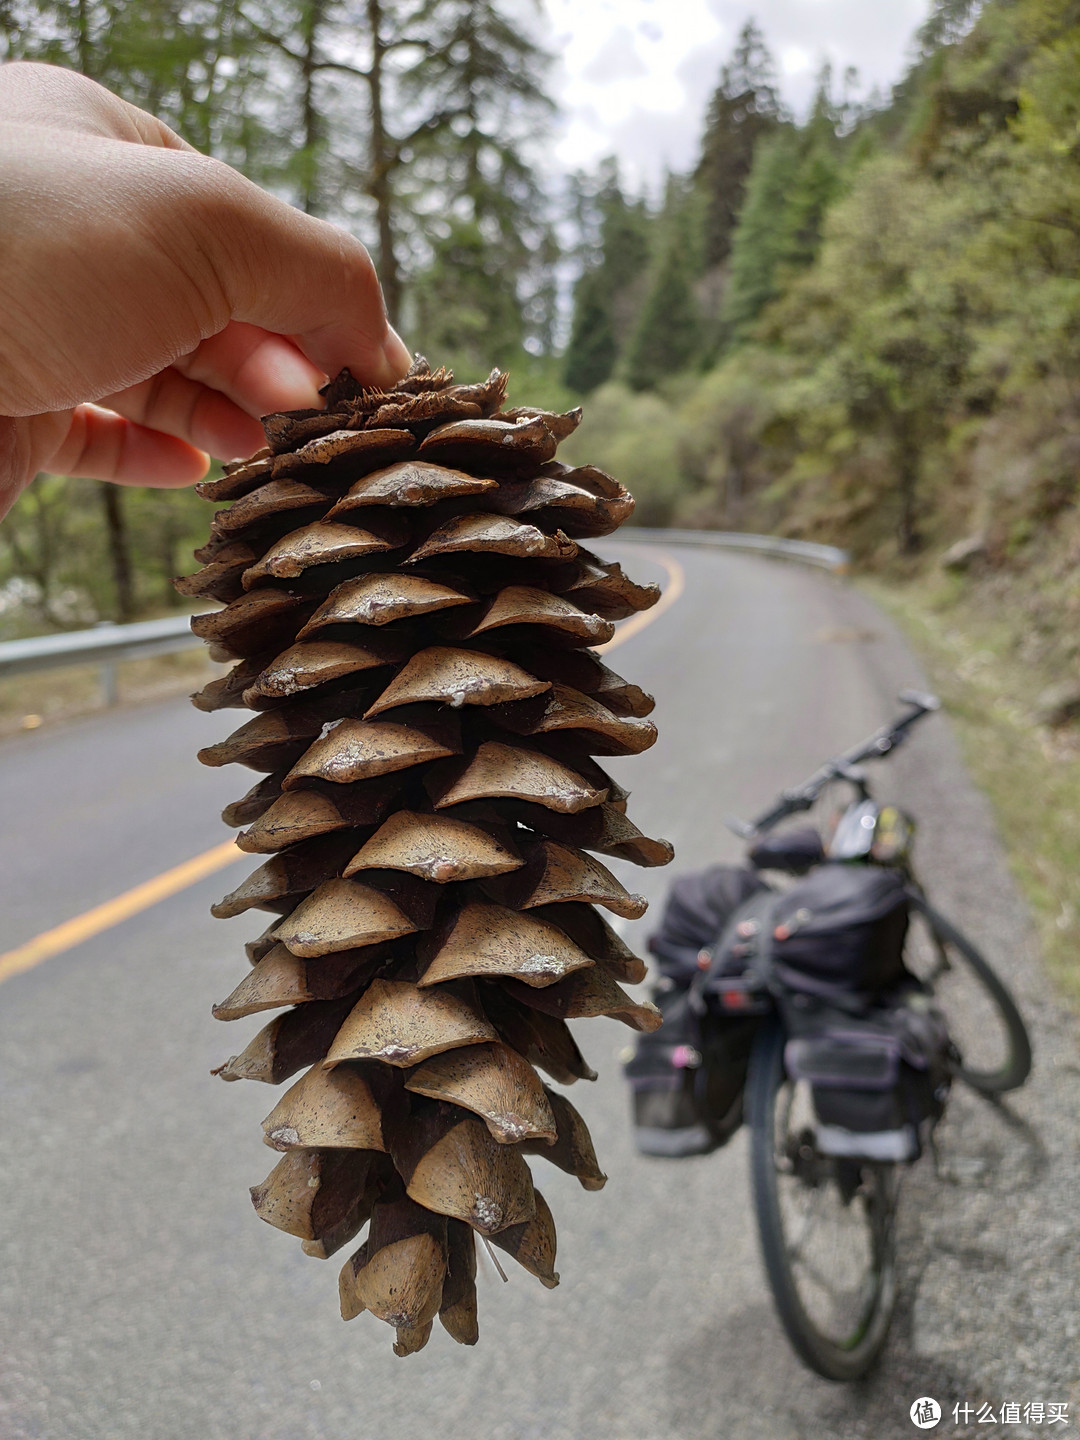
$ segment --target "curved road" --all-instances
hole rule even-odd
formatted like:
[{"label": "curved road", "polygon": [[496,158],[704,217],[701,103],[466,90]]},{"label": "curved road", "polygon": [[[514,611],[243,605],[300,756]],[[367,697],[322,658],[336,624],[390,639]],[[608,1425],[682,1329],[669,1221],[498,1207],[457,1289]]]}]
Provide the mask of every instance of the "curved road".
[{"label": "curved road", "polygon": [[[2,984],[0,1002],[0,1435],[5,1440],[550,1440],[881,1439],[913,1433],[907,1408],[919,1394],[939,1398],[948,1435],[1043,1435],[1043,1428],[973,1422],[981,1403],[1071,1402],[1070,1426],[1080,1425],[1075,1214],[1080,1182],[1080,1075],[1074,1026],[1049,996],[984,803],[964,776],[946,721],[931,720],[892,765],[893,793],[921,817],[921,869],[940,904],[985,943],[1008,974],[1037,1035],[1036,1075],[1008,1110],[958,1096],[943,1135],[943,1176],[924,1158],[904,1185],[902,1298],[886,1361],[864,1386],[835,1387],[804,1372],[785,1344],[765,1289],[749,1205],[745,1133],[718,1155],[679,1162],[644,1161],[632,1151],[618,1057],[631,1032],[607,1020],[578,1026],[601,1081],[574,1088],[611,1181],[596,1195],[538,1162],[559,1229],[561,1286],[549,1293],[515,1268],[507,1286],[481,1261],[479,1346],[458,1348],[438,1329],[420,1357],[395,1360],[387,1328],[365,1316],[345,1326],[336,1315],[337,1258],[321,1265],[254,1217],[246,1193],[273,1165],[258,1124],[273,1102],[266,1087],[212,1082],[207,1073],[259,1026],[256,1017],[226,1029],[208,1015],[246,969],[241,947],[259,921],[213,922],[207,907],[245,872],[233,866]],[[897,689],[920,681],[918,667],[887,621],[853,591],[824,575],[749,556],[672,549],[687,582],[678,602],[627,641],[612,663],[657,694],[661,741],[642,758],[618,763],[641,827],[674,840],[681,869],[739,856],[721,814],[747,813],[892,714]],[[3,952],[220,842],[219,808],[246,787],[245,772],[204,770],[192,755],[239,721],[170,701],[23,736],[0,747]],[[643,577],[664,578],[656,549],[623,542],[608,547]],[[668,873],[632,871],[633,886],[660,900]],[[952,1404],[971,1404],[972,1424],[952,1425]]]}]

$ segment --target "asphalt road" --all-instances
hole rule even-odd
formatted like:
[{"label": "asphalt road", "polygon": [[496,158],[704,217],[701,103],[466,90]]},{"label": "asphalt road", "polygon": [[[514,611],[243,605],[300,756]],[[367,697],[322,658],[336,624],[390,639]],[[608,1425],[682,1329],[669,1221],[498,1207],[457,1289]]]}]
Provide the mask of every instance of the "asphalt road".
[{"label": "asphalt road", "polygon": [[[320,1264],[255,1217],[246,1193],[273,1165],[258,1124],[274,1102],[266,1086],[220,1084],[207,1073],[259,1027],[257,1017],[225,1028],[208,1014],[246,970],[241,943],[263,927],[256,917],[216,923],[207,907],[245,872],[241,863],[2,985],[0,1017],[0,1440],[625,1440],[802,1440],[881,1440],[914,1433],[907,1412],[916,1395],[933,1394],[948,1410],[939,1434],[1044,1434],[1042,1427],[951,1424],[953,1403],[1071,1402],[1071,1426],[1079,1425],[1076,1209],[1080,1185],[1080,1075],[1074,1026],[1049,995],[984,802],[964,776],[946,720],[933,718],[891,766],[892,792],[921,818],[921,868],[939,904],[983,941],[1009,976],[1037,1036],[1036,1074],[1008,1110],[958,1096],[943,1134],[944,1177],[924,1159],[907,1178],[902,1211],[903,1291],[887,1358],[866,1384],[837,1388],[804,1372],[771,1313],[750,1212],[745,1133],[715,1156],[665,1163],[633,1154],[618,1055],[632,1033],[607,1020],[582,1023],[578,1036],[602,1078],[574,1088],[611,1181],[596,1194],[536,1161],[559,1228],[561,1287],[549,1293],[520,1271],[506,1285],[481,1261],[479,1346],[464,1350],[438,1329],[422,1355],[397,1361],[387,1328],[365,1316],[345,1326],[336,1314],[337,1259]],[[618,669],[659,695],[660,742],[642,758],[617,763],[640,827],[675,841],[680,869],[739,856],[721,814],[750,812],[892,714],[898,688],[921,681],[917,665],[885,619],[849,588],[820,573],[755,558],[683,549],[685,595],[611,658]],[[220,807],[247,787],[247,772],[204,770],[193,753],[238,722],[170,701],[22,736],[0,747],[2,951],[218,843]],[[644,578],[662,577],[652,548],[609,545]],[[632,871],[634,887],[660,899],[669,873]]]}]

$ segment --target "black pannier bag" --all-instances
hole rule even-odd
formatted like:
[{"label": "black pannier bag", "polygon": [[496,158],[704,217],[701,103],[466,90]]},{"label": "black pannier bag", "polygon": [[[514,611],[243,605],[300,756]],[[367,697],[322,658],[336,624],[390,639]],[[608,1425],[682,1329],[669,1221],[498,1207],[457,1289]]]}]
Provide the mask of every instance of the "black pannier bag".
[{"label": "black pannier bag", "polygon": [[908,903],[903,877],[896,871],[877,866],[825,863],[781,895],[773,911],[771,934],[768,938],[769,964],[774,979],[786,990],[848,1005],[869,1005],[884,992],[909,977],[902,958],[908,923]]},{"label": "black pannier bag", "polygon": [[838,1015],[829,1016],[824,1007],[818,1012],[816,1029],[787,1041],[784,1064],[791,1079],[809,1081],[817,1124],[814,1143],[823,1155],[902,1163],[919,1157],[926,1135],[943,1113],[958,1054],[950,1042],[944,1018],[924,993],[914,987],[893,995],[891,1000],[857,1021]]},{"label": "black pannier bag", "polygon": [[672,885],[658,931],[650,939],[648,947],[657,960],[662,975],[651,996],[664,1014],[664,1024],[654,1033],[640,1036],[624,1072],[631,1088],[635,1140],[640,1153],[668,1158],[705,1153],[725,1143],[740,1125],[748,1055],[758,1018],[740,1017],[701,1026],[702,1007],[690,987],[712,960],[712,949],[736,912],[749,897],[773,894],[751,869],[717,865],[704,871],[678,877]]},{"label": "black pannier bag", "polygon": [[[919,1156],[927,1129],[941,1116],[957,1057],[941,1015],[902,961],[909,914],[904,882],[899,873],[880,867],[825,862],[783,893],[769,888],[750,870],[718,866],[676,880],[658,931],[648,944],[665,974],[653,996],[666,1017],[659,1031],[641,1038],[626,1071],[633,1093],[635,1139],[641,1153],[671,1157],[703,1153],[724,1144],[740,1126],[749,1052],[761,1018],[776,1002],[790,1038],[784,1057],[790,1078],[810,1082],[816,1118],[818,1147],[824,1154],[863,1160],[906,1161]],[[746,1005],[746,1014],[732,1013],[736,1002]]]},{"label": "black pannier bag", "polygon": [[685,990],[701,970],[701,951],[715,945],[735,911],[751,896],[768,889],[763,880],[750,868],[718,864],[701,871],[676,877],[670,888],[658,930],[648,940],[648,950],[656,957],[661,974]]}]

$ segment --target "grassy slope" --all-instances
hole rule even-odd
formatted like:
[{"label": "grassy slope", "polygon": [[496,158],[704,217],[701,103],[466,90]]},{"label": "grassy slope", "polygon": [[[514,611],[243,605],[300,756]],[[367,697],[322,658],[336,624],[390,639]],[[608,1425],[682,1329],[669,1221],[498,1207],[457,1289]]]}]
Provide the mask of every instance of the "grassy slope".
[{"label": "grassy slope", "polygon": [[924,576],[904,582],[865,578],[863,588],[902,625],[948,709],[959,736],[970,772],[991,798],[1014,873],[1031,906],[1050,975],[1069,1001],[1080,1010],[1080,889],[1080,731],[1074,726],[1053,729],[1037,720],[1042,676],[1018,654],[1015,618],[1004,606],[981,604],[978,590],[958,589],[947,580]]}]

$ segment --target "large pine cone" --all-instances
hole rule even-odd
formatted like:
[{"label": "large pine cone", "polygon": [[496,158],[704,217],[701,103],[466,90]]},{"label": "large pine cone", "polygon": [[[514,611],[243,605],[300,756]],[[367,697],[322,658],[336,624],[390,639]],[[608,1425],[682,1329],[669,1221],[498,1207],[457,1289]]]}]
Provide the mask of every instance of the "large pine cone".
[{"label": "large pine cone", "polygon": [[625,793],[592,757],[638,753],[655,741],[651,697],[610,671],[589,647],[611,639],[614,621],[656,603],[657,587],[641,587],[579,543],[614,530],[632,511],[632,497],[603,471],[560,465],[554,451],[581,416],[503,408],[506,376],[464,386],[420,359],[392,393],[363,390],[345,370],[324,389],[327,409],[266,416],[267,448],[199,488],[207,500],[232,502],[215,513],[200,572],[177,583],[184,594],[225,601],[223,609],[195,617],[192,628],[235,668],[193,698],[202,710],[249,706],[257,716],[198,757],[207,765],[242,764],[266,776],[224,812],[243,850],[270,857],[213,912],[272,911],[273,924],[246,948],[253,969],[213,1013],[225,1021],[288,1006],[217,1074],[276,1084],[306,1069],[264,1121],[265,1141],[284,1156],[252,1196],[258,1215],[325,1259],[370,1223],[368,1237],[340,1273],[342,1316],[368,1310],[396,1327],[398,1355],[423,1347],[436,1314],[458,1342],[477,1340],[474,1230],[487,1237],[548,1286],[556,1285],[554,1222],[523,1157],[540,1154],[594,1190],[604,1183],[586,1126],[569,1101],[543,1084],[534,1065],[563,1086],[592,1075],[565,1021],[608,1014],[641,1031],[657,1027],[660,1014],[620,988],[643,979],[644,968],[592,906],[636,918],[645,908],[590,851],[650,866],[668,862],[671,846],[644,836],[625,815]]}]

